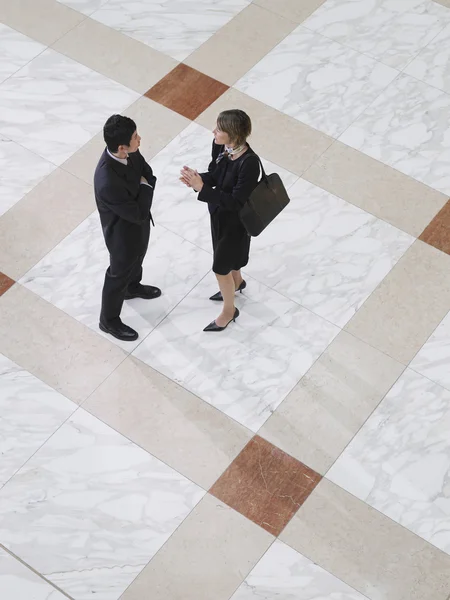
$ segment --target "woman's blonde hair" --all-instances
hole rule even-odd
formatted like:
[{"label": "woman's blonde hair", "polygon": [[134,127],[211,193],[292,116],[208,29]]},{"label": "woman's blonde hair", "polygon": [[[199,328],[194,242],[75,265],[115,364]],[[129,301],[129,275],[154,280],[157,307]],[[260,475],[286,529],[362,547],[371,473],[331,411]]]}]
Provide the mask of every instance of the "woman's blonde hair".
[{"label": "woman's blonde hair", "polygon": [[232,144],[236,146],[239,146],[245,143],[247,139],[250,135],[252,130],[252,125],[250,117],[243,111],[238,109],[232,109],[230,110],[222,111],[217,118],[217,123],[218,129],[228,135]]}]

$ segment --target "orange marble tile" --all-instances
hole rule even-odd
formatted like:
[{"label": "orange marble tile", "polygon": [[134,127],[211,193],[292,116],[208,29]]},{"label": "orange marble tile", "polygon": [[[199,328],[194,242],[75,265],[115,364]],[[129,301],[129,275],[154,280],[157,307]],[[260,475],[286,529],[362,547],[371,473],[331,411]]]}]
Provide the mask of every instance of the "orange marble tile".
[{"label": "orange marble tile", "polygon": [[4,294],[9,288],[11,288],[14,283],[15,283],[13,279],[10,278],[4,274],[0,272],[0,296]]},{"label": "orange marble tile", "polygon": [[450,255],[450,199],[429,224],[422,233],[419,238],[422,241]]},{"label": "orange marble tile", "polygon": [[188,66],[181,63],[148,91],[145,96],[184,116],[192,120],[196,118],[230,87]]},{"label": "orange marble tile", "polygon": [[278,536],[308,497],[321,479],[320,475],[259,436],[255,436],[232,463],[211,489],[210,493],[272,534]]}]

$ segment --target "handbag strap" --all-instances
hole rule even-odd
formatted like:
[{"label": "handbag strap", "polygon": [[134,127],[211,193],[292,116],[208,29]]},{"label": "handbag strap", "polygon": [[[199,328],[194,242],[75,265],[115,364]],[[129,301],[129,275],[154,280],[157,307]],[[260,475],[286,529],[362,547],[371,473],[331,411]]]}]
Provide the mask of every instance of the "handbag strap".
[{"label": "handbag strap", "polygon": [[251,149],[251,153],[244,156],[242,161],[241,162],[241,167],[242,169],[242,165],[246,160],[252,156],[256,156],[258,160],[260,166],[261,172],[261,181],[263,180],[267,181],[267,175],[264,169],[262,162],[260,158],[253,150],[249,145],[248,147],[250,151]]}]

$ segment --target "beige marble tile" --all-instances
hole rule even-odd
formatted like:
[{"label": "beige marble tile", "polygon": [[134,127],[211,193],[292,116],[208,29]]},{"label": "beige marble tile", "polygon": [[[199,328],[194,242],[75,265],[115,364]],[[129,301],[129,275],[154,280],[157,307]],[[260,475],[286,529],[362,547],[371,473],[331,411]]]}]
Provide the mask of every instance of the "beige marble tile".
[{"label": "beige marble tile", "polygon": [[305,179],[384,220],[410,234],[417,237],[444,205],[447,200],[447,196],[352,148],[337,141],[302,175]]},{"label": "beige marble tile", "polygon": [[314,562],[365,595],[371,600],[446,600],[450,590],[450,556],[444,553],[327,480],[323,480],[280,536],[282,540]]},{"label": "beige marble tile", "polygon": [[95,204],[92,187],[65,171],[57,169],[8,211],[0,220],[0,270],[17,280],[31,268],[88,216],[95,208]]},{"label": "beige marble tile", "polygon": [[56,42],[53,46],[55,50],[128,87],[140,93],[144,93],[178,64],[175,60],[130,37],[89,18],[85,20]]},{"label": "beige marble tile", "polygon": [[296,27],[296,23],[254,4],[250,4],[227,24],[223,27],[198,49],[191,54],[184,62],[188,65],[228,85],[232,85],[281,41]]},{"label": "beige marble tile", "polygon": [[299,175],[308,169],[333,142],[332,138],[284,114],[258,101],[235,89],[231,88],[196,119],[197,122],[210,129],[214,128],[217,116],[222,110],[238,108],[247,112],[252,119],[253,127],[253,132],[249,141],[253,149],[267,159]]},{"label": "beige marble tile", "polygon": [[417,240],[404,255],[346,326],[346,330],[404,364],[409,363],[450,309],[450,256],[422,242]]},{"label": "beige marble tile", "polygon": [[439,4],[444,5],[442,6],[449,7],[450,9],[450,0],[433,0]]},{"label": "beige marble tile", "polygon": [[[135,120],[139,133],[142,138],[140,151],[148,161],[167,145],[171,140],[191,123],[188,119],[145,97],[142,97],[121,113]],[[88,183],[92,184],[95,169],[105,146],[102,133],[99,133],[63,164],[62,168]]]},{"label": "beige marble tile", "polygon": [[274,539],[271,535],[212,496],[207,494],[123,595],[120,600],[142,600],[148,597],[151,589],[151,600],[228,600],[268,548]]},{"label": "beige marble tile", "polygon": [[125,352],[101,336],[96,334],[61,311],[17,283],[0,298],[0,352],[37,377],[73,401],[81,404],[94,390],[126,357]]},{"label": "beige marble tile", "polygon": [[5,0],[0,1],[0,22],[5,24],[46,45],[50,45],[85,19],[84,15],[54,0],[15,0],[11,1]]},{"label": "beige marble tile", "polygon": [[173,468],[205,489],[209,489],[252,437],[252,433],[222,413],[137,359],[129,356],[94,393],[82,407],[87,410]]},{"label": "beige marble tile", "polygon": [[301,24],[307,18],[325,2],[325,0],[254,0],[254,3],[271,11],[294,21]]},{"label": "beige marble tile", "polygon": [[325,474],[404,370],[403,365],[347,333],[342,331],[264,425],[259,434],[286,452],[320,473]]}]

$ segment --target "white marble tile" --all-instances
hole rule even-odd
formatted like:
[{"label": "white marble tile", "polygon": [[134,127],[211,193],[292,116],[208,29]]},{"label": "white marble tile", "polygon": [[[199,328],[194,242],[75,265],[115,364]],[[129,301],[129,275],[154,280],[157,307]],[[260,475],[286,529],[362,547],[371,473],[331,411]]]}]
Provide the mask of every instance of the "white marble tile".
[{"label": "white marble tile", "polygon": [[248,284],[245,294],[237,295],[236,305],[241,312],[240,317],[223,332],[216,334],[202,332],[203,328],[219,314],[221,308],[207,298],[218,289],[215,277],[211,272],[169,315],[146,339],[135,351],[134,355],[248,428],[256,432],[335,337],[339,329],[274,291],[247,277]]},{"label": "white marble tile", "polygon": [[356,591],[345,583],[279,540],[276,540],[258,563],[235,593],[230,600],[367,600],[365,596]]},{"label": "white marble tile", "polygon": [[403,69],[414,57],[422,49],[450,22],[450,10],[430,0],[328,0],[303,23],[305,27],[318,32],[394,68]]},{"label": "white marble tile", "polygon": [[[87,326],[101,334],[98,325],[104,275],[109,263],[109,257],[104,241],[97,211],[95,211],[20,280],[21,284]],[[106,337],[129,352],[139,344],[142,340],[198,282],[211,268],[211,255],[157,224],[151,231],[149,247],[143,266],[144,273],[142,282],[160,287],[163,293],[161,297],[153,300],[136,299],[125,302],[121,315],[122,321],[137,330],[140,336],[136,342],[121,342],[110,336]],[[155,205],[161,192],[157,189],[155,196]]]},{"label": "white marble tile", "polygon": [[450,391],[450,311],[410,364],[411,368]]},{"label": "white marble tile", "polygon": [[414,238],[355,206],[300,178],[289,191],[291,202],[260,236],[253,240],[248,271],[252,276],[326,319],[341,327],[346,324],[413,242]]},{"label": "white marble tile", "polygon": [[[406,73],[446,92],[450,94],[450,24],[443,31],[430,42],[408,66],[405,70]],[[450,13],[450,9],[446,10]]]},{"label": "white marble tile", "polygon": [[327,478],[418,535],[449,554],[450,552],[450,392],[408,368],[328,473]]},{"label": "white marble tile", "polygon": [[2,82],[25,65],[39,54],[44,51],[46,47],[42,44],[5,25],[0,23],[0,83]]},{"label": "white marble tile", "polygon": [[102,129],[104,123],[109,116],[127,107],[140,97],[137,93],[50,49],[49,48],[0,85],[0,131],[9,138],[57,165],[61,164]]},{"label": "white marble tile", "polygon": [[406,75],[402,74],[394,81],[344,134],[340,137],[340,141],[354,148],[443,193],[450,194],[450,125],[449,121],[450,95]]},{"label": "white marble tile", "polygon": [[67,600],[67,597],[54,588],[47,582],[1,548],[0,549],[0,588],[3,600]]},{"label": "white marble tile", "polygon": [[80,408],[0,492],[0,538],[6,547],[76,600],[116,600],[191,511],[204,495],[204,491]]},{"label": "white marble tile", "polygon": [[333,137],[339,136],[364,110],[397,75],[397,71],[328,38],[299,26],[295,31],[288,36],[236,83],[236,88],[252,97]]},{"label": "white marble tile", "polygon": [[225,3],[221,0],[160,0],[156,2],[149,2],[145,0],[109,0],[90,16],[96,20],[154,48],[159,51],[169,55],[175,59],[182,61],[249,4],[251,0],[229,0]]},{"label": "white marble tile", "polygon": [[[209,214],[206,204],[197,200],[197,195],[179,181],[180,170],[185,164],[202,172],[206,172],[211,159],[211,152],[213,136],[209,130],[198,124],[192,123],[169,143],[159,154],[152,159],[152,167],[158,178],[158,201],[155,205],[154,210],[155,219],[160,224],[207,251],[212,252]],[[298,176],[262,158],[263,165],[267,173],[276,172],[280,175],[286,187],[290,188],[297,180]],[[252,148],[257,152],[257,147]]]},{"label": "white marble tile", "polygon": [[4,136],[0,134],[0,160],[2,167],[0,174],[0,216],[8,210],[20,200],[42,180],[54,170],[56,166]]},{"label": "white marble tile", "polygon": [[7,481],[62,424],[76,410],[78,406],[4,356],[0,354],[0,488],[4,485]]}]

